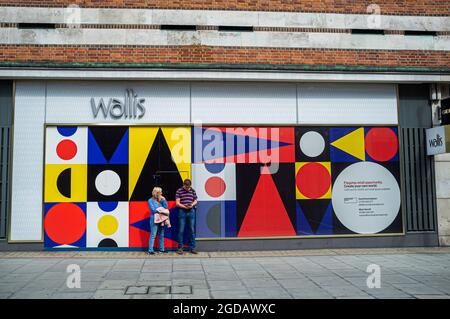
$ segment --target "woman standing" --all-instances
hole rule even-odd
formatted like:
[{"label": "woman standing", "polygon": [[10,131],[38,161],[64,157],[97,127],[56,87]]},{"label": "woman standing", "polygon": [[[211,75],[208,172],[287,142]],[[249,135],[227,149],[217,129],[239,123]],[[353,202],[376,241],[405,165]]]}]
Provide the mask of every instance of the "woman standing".
[{"label": "woman standing", "polygon": [[165,223],[154,223],[155,218],[155,214],[158,213],[158,208],[168,209],[168,204],[166,200],[162,195],[162,189],[159,187],[154,187],[152,194],[152,198],[149,199],[148,202],[150,209],[151,214],[150,215],[150,228],[151,232],[149,242],[149,247],[148,254],[153,255],[155,254],[154,249],[154,243],[157,233],[159,236],[159,251],[162,253],[166,253],[164,246],[164,231]]}]

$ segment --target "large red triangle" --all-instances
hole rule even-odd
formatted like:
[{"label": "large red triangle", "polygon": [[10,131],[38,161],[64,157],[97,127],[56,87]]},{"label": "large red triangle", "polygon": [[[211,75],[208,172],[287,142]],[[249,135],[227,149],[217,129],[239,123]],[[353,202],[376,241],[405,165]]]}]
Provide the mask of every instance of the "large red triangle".
[{"label": "large red triangle", "polygon": [[260,177],[249,205],[241,227],[239,231],[238,237],[271,236],[295,236],[296,234],[295,230],[291,222],[272,177],[266,166]]}]

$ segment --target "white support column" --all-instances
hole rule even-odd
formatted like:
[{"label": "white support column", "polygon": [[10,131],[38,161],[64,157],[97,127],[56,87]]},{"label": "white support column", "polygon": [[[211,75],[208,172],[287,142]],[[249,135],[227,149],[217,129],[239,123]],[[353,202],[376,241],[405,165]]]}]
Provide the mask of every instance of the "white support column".
[{"label": "white support column", "polygon": [[436,186],[437,208],[437,217],[439,240],[441,246],[450,246],[450,154],[435,155],[435,174]]}]

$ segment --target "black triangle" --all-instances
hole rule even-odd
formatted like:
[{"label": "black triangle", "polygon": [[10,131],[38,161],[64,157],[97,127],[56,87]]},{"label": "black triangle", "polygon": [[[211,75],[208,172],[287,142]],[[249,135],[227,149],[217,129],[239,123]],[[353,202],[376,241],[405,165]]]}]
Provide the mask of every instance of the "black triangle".
[{"label": "black triangle", "polygon": [[128,127],[116,126],[107,126],[105,127],[91,127],[90,130],[92,134],[104,156],[106,161],[109,162],[114,153],[119,145],[124,135],[128,129]]},{"label": "black triangle", "polygon": [[295,163],[274,163],[274,165],[277,170],[272,176],[273,180],[290,219],[293,226],[296,224],[296,218],[295,195],[295,189],[290,185],[295,185]]},{"label": "black triangle", "polygon": [[173,159],[168,145],[160,128],[157,134],[154,142],[150,150],[131,197],[130,201],[145,201],[150,198],[153,187],[158,186],[163,188],[163,194],[168,201],[175,201],[175,191],[182,186],[182,179],[177,167]]},{"label": "black triangle", "polygon": [[308,221],[312,231],[316,233],[326,212],[328,207],[329,207],[330,199],[315,199],[311,200],[297,200],[305,216]]}]

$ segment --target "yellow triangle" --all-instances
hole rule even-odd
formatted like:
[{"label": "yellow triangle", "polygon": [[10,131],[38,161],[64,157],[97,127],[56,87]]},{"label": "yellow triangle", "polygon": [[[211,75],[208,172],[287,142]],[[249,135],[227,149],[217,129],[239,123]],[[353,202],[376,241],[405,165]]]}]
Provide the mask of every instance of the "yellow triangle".
[{"label": "yellow triangle", "polygon": [[182,171],[187,167],[183,164],[190,164],[191,160],[191,129],[188,127],[162,127],[162,132],[171,152],[172,157],[178,168],[180,172]]},{"label": "yellow triangle", "polygon": [[174,161],[181,176],[182,180],[187,178],[191,179],[191,127],[161,127],[162,132],[165,140],[170,150],[172,158]]},{"label": "yellow triangle", "polygon": [[151,148],[155,140],[158,131],[158,127],[130,127],[129,132],[129,197],[130,199],[133,192],[145,163]]},{"label": "yellow triangle", "polygon": [[365,161],[364,135],[364,128],[359,128],[331,143],[331,145],[359,159]]}]

